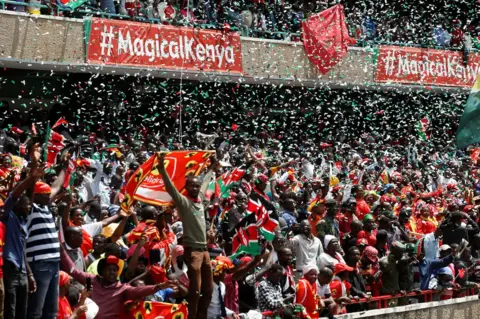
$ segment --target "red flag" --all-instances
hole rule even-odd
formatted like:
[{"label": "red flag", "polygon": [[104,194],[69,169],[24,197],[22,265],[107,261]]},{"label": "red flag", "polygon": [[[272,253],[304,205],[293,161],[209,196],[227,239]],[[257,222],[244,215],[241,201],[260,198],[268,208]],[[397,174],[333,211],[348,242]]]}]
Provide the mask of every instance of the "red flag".
[{"label": "red flag", "polygon": [[303,22],[303,42],[305,51],[311,63],[317,67],[322,74],[326,74],[347,54],[350,41],[343,11],[343,6],[339,4],[312,16]]},{"label": "red flag", "polygon": [[224,186],[227,186],[232,183],[240,181],[243,177],[245,175],[246,171],[241,169],[237,167],[232,171],[224,174],[222,178],[223,178],[223,182]]},{"label": "red flag", "polygon": [[52,130],[50,136],[48,140],[48,145],[47,149],[48,153],[47,160],[47,166],[49,167],[54,164],[58,153],[65,148],[65,137],[62,135]]},{"label": "red flag", "polygon": [[236,131],[237,130],[239,126],[237,124],[233,123],[232,123],[231,127],[233,131]]},{"label": "red flag", "polygon": [[128,315],[123,316],[124,319],[129,318],[156,319],[156,318],[169,319],[188,319],[188,311],[186,303],[178,304],[174,304],[159,302],[150,302],[146,301],[136,303],[134,308],[129,311]]},{"label": "red flag", "polygon": [[[156,153],[144,163],[132,174],[125,187],[125,198],[121,205],[122,209],[127,212],[129,208],[135,200],[154,205],[165,205],[170,203],[171,199],[170,195],[166,192],[162,177],[159,172],[155,169],[158,163],[158,157]],[[205,162],[214,151],[173,151],[165,154],[165,166],[167,173],[175,186],[180,192],[185,193],[184,188],[187,176],[192,175],[198,175]]]},{"label": "red flag", "polygon": [[65,178],[63,183],[63,187],[66,188],[68,188],[70,184],[71,175],[75,169],[76,167],[76,161],[73,159],[69,159],[67,168],[65,171]]},{"label": "red flag", "polygon": [[61,125],[68,125],[68,123],[62,116],[61,119],[60,117],[54,125],[53,125],[51,129],[55,129],[57,127]]}]

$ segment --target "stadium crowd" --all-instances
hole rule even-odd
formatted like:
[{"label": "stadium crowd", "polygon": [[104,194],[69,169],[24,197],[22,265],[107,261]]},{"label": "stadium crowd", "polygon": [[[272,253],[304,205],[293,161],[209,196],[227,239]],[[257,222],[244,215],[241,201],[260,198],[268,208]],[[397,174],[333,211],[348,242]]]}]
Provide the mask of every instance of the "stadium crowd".
[{"label": "stadium crowd", "polygon": [[[133,318],[137,302],[150,301],[177,304],[188,301],[189,318],[225,318],[258,311],[270,316],[315,318],[380,307],[371,297],[392,296],[387,305],[392,306],[425,301],[420,291],[432,291],[434,301],[464,296],[480,287],[480,249],[478,147],[455,151],[447,147],[425,152],[429,143],[412,134],[400,144],[379,140],[366,133],[342,142],[321,142],[300,154],[271,136],[252,137],[232,129],[221,136],[200,134],[191,137],[188,150],[216,149],[216,153],[198,177],[188,177],[183,195],[171,183],[164,167],[163,155],[155,152],[182,149],[181,145],[149,134],[147,129],[140,127],[135,139],[125,135],[113,146],[91,132],[82,139],[71,139],[76,127],[62,118],[51,127],[33,125],[28,129],[11,126],[2,131],[0,138],[1,217],[0,232],[2,276],[1,313],[5,318]],[[125,185],[137,170],[150,156],[159,156],[158,169],[173,200],[170,205],[160,207],[138,202],[127,212],[119,208],[126,194]],[[244,232],[253,213],[252,207],[264,209],[275,225],[272,242],[260,235],[257,250],[238,248],[237,237]],[[71,176],[70,183],[63,184],[67,171]],[[424,133],[430,133],[427,124]]]},{"label": "stadium crowd", "polygon": [[[241,32],[243,35],[271,39],[299,41],[301,37],[301,26],[303,20],[337,3],[339,1],[268,0],[190,0],[169,0],[165,1],[147,0],[88,0],[81,6],[73,11],[68,9],[69,1],[33,0],[18,0],[19,4],[8,4],[7,9],[35,14],[55,12],[60,15],[75,17],[81,17],[100,14],[110,14],[112,18],[131,19],[181,26],[194,26],[203,28],[224,29]],[[453,48],[480,49],[477,10],[478,12],[478,2],[461,2],[445,6],[440,0],[425,4],[414,1],[405,1],[400,4],[383,1],[361,1],[340,1],[344,5],[350,36],[356,40],[358,45],[367,45],[371,43],[381,43],[417,45],[444,48]],[[39,5],[47,5],[50,9],[41,9]],[[27,2],[32,5],[23,5]]]}]

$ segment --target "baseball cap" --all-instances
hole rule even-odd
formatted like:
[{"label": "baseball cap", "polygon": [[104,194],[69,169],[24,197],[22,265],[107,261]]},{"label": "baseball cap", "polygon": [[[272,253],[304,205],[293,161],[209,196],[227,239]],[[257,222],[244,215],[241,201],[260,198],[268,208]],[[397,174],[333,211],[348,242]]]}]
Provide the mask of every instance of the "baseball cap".
[{"label": "baseball cap", "polygon": [[439,251],[444,251],[453,249],[449,246],[450,245],[445,244],[439,247]]},{"label": "baseball cap", "polygon": [[335,265],[334,269],[334,273],[337,274],[346,271],[350,272],[354,270],[353,268],[348,266],[348,265],[340,263],[339,263]]}]

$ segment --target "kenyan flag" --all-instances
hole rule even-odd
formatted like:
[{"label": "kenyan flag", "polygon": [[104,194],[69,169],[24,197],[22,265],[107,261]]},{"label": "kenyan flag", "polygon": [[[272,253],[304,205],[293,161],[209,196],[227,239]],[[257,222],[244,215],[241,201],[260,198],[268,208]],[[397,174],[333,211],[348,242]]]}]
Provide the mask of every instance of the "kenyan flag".
[{"label": "kenyan flag", "polygon": [[235,234],[232,239],[232,254],[231,258],[235,258],[238,254],[245,253],[254,256],[259,255],[261,251],[259,243],[259,235],[261,235],[268,241],[273,241],[275,234],[275,230],[278,226],[278,222],[270,217],[268,212],[260,201],[249,199],[247,210],[248,215],[237,225]]},{"label": "kenyan flag", "polygon": [[236,232],[232,239],[232,259],[239,255],[243,253],[254,256],[259,255],[261,251],[258,241],[258,228],[256,224],[255,216],[254,214],[250,214],[243,219],[236,227]]},{"label": "kenyan flag", "polygon": [[255,215],[256,220],[256,224],[259,229],[259,231],[264,237],[268,241],[272,241],[275,236],[275,230],[278,226],[278,222],[270,217],[268,212],[260,201],[257,201],[250,199],[247,208],[247,212],[251,214]]}]

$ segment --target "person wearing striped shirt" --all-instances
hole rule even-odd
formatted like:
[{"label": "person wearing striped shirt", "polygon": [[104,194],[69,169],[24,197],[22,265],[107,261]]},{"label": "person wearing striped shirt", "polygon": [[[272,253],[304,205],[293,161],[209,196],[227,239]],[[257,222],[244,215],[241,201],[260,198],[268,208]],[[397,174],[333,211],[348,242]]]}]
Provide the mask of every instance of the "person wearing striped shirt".
[{"label": "person wearing striped shirt", "polygon": [[60,253],[60,246],[58,236],[58,232],[55,226],[54,218],[48,206],[50,199],[51,189],[49,185],[40,181],[36,181],[34,188],[33,207],[27,221],[28,238],[26,244],[26,256],[37,285],[37,290],[28,297],[27,318],[32,319],[52,319],[56,318],[58,307],[58,296]]}]

